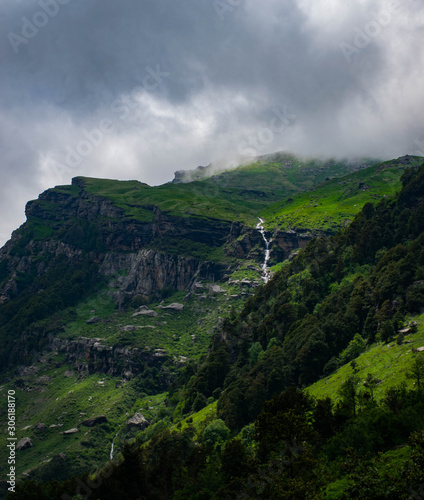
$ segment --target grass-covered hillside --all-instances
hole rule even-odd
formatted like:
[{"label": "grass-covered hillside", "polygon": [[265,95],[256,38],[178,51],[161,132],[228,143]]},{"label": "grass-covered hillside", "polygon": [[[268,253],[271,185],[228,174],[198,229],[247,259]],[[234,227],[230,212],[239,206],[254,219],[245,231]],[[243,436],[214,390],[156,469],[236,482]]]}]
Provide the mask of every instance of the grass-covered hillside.
[{"label": "grass-covered hillside", "polygon": [[312,228],[326,232],[334,232],[351,221],[366,202],[375,203],[387,196],[394,196],[401,186],[400,177],[406,168],[420,164],[422,157],[405,157],[400,159],[377,164],[368,168],[352,173],[341,178],[332,178],[297,195],[277,202],[261,212],[260,216],[265,219],[269,228],[276,226],[284,230],[295,229],[308,230]]},{"label": "grass-covered hillside", "polygon": [[241,221],[256,226],[258,212],[275,201],[287,198],[301,191],[306,190],[328,178],[339,177],[375,164],[377,160],[363,159],[358,161],[301,159],[289,154],[280,153],[228,171],[219,171],[199,180],[181,184],[169,183],[154,188],[136,181],[120,182],[105,180],[82,178],[87,190],[91,193],[109,198],[118,206],[124,209],[126,216],[141,220],[151,220],[152,214],[145,206],[156,206],[162,211],[177,216],[187,217],[192,216]]},{"label": "grass-covered hillside", "polygon": [[414,367],[417,359],[424,358],[424,314],[412,317],[410,322],[417,323],[417,330],[404,328],[411,331],[402,335],[400,339],[393,338],[388,342],[378,342],[368,345],[352,341],[351,349],[357,350],[351,360],[341,366],[332,374],[309,386],[307,390],[312,396],[319,398],[329,397],[335,401],[339,400],[341,388],[344,382],[353,375],[357,378],[359,390],[365,391],[369,390],[367,380],[373,379],[373,397],[379,400],[383,397],[384,393],[402,383],[409,389],[417,387],[417,380],[413,375]]},{"label": "grass-covered hillside", "polygon": [[[349,476],[379,453],[392,453],[386,465],[400,477],[390,487],[398,499],[403,475],[417,485],[421,428],[420,355],[423,344],[424,272],[423,229],[424,171],[418,158],[408,157],[369,167],[363,163],[303,161],[287,155],[278,155],[229,171],[217,173],[189,183],[171,183],[153,188],[139,182],[76,178],[72,185],[49,190],[27,206],[28,221],[0,253],[0,328],[3,377],[0,395],[15,389],[19,411],[19,439],[30,438],[32,446],[18,452],[19,498],[52,499],[83,492],[78,486],[97,476],[113,454],[113,472],[95,488],[98,499],[119,498],[265,498],[351,498],[359,478]],[[303,251],[283,262],[273,257],[275,275],[266,285],[263,280],[264,240],[256,227],[258,215],[266,219],[265,227],[283,230],[294,228],[333,236],[314,238]],[[378,462],[373,493],[386,484],[383,462]],[[348,455],[353,462],[349,473],[339,465]],[[357,447],[351,438],[360,426],[362,439]],[[359,457],[349,455],[348,446],[354,446]],[[415,331],[401,331],[416,321]],[[319,209],[311,204],[311,196],[316,196]],[[4,447],[0,461],[8,459]]]}]

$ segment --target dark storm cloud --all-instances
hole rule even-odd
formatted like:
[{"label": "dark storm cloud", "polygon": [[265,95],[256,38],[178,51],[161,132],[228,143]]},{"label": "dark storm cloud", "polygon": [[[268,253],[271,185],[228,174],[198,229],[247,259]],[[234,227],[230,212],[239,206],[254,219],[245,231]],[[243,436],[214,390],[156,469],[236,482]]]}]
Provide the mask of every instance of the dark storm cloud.
[{"label": "dark storm cloud", "polygon": [[227,156],[248,152],[260,154],[284,148],[300,154],[393,156],[415,152],[424,139],[420,107],[423,103],[422,67],[423,7],[418,1],[366,0],[351,6],[332,0],[122,0],[3,0],[0,10],[0,133],[2,189],[0,241],[22,220],[23,204],[49,186],[68,182],[75,175],[138,179],[157,184],[171,179],[174,170],[193,167]]}]

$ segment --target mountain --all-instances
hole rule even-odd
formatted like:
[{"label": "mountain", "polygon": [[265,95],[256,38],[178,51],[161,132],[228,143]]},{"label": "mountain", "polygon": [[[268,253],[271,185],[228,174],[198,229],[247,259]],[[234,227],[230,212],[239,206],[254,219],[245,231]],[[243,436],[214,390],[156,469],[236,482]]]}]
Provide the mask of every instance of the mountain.
[{"label": "mountain", "polygon": [[[362,168],[365,163],[333,162],[310,162],[306,177],[291,156],[280,155],[270,163],[261,162],[188,184],[168,184],[154,188],[136,181],[114,181],[84,178],[74,178],[71,186],[59,186],[40,195],[39,199],[28,203],[26,209],[27,220],[0,252],[1,337],[4,341],[0,353],[1,366],[6,367],[19,362],[30,362],[33,349],[38,350],[61,325],[42,325],[41,330],[35,324],[59,311],[78,304],[81,298],[103,290],[120,310],[134,300],[140,305],[172,292],[194,289],[196,278],[215,282],[244,264],[247,259],[258,263],[262,258],[262,238],[256,229],[258,211],[272,201],[299,191],[331,174],[340,175],[354,168]],[[304,244],[312,237],[285,232],[274,235],[277,242],[272,252],[278,258],[287,257],[290,251]]]},{"label": "mountain", "polygon": [[[220,467],[226,453],[215,445],[213,454],[204,435],[227,436],[226,452],[248,454],[242,460],[254,478],[254,439],[246,449],[228,440],[228,433],[251,432],[271,398],[295,386],[306,387],[357,356],[352,344],[365,346],[391,339],[403,323],[423,308],[421,247],[423,158],[409,156],[388,162],[303,160],[280,152],[226,172],[208,166],[192,174],[176,173],[177,181],[153,188],[137,181],[117,181],[77,177],[71,185],[52,188],[26,206],[27,221],[0,251],[0,353],[4,391],[15,390],[19,416],[19,435],[32,443],[18,454],[18,475],[39,481],[66,480],[76,474],[93,473],[120,450],[123,458],[112,476],[117,485],[122,479],[138,461],[148,464],[140,484],[147,480],[150,498],[171,498],[178,488],[169,483],[175,471],[172,464],[182,452],[197,481],[202,473],[213,484],[211,464]],[[271,245],[272,280],[263,283],[264,239]],[[155,459],[168,461],[160,474],[167,489],[165,494],[151,470]],[[211,416],[194,429],[186,422],[200,411]],[[144,445],[146,458],[126,444],[135,438]],[[38,489],[31,481],[23,482],[22,496]],[[57,485],[57,499],[77,483]],[[158,451],[155,445],[176,450],[174,459]],[[264,237],[257,227],[258,217],[264,218]],[[292,395],[304,409],[314,405]],[[181,429],[181,435],[168,432],[174,426]],[[1,460],[7,459],[6,449],[0,451]],[[200,469],[193,473],[197,455]]]}]

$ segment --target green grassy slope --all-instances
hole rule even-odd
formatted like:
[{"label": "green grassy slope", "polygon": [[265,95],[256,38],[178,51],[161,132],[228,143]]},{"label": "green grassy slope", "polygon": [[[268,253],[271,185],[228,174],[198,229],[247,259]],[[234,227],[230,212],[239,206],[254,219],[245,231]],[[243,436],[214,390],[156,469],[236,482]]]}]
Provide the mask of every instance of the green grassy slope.
[{"label": "green grassy slope", "polygon": [[295,229],[309,230],[312,228],[328,232],[334,232],[343,225],[353,219],[365,203],[370,202],[374,203],[386,196],[391,196],[397,193],[401,187],[400,176],[408,166],[417,165],[422,162],[422,157],[410,157],[410,164],[396,160],[382,163],[347,175],[340,179],[334,178],[322,184],[296,195],[291,198],[280,201],[261,211],[260,216],[266,220],[266,225],[270,228],[276,226],[284,230]]},{"label": "green grassy slope", "polygon": [[224,171],[198,181],[181,184],[170,183],[154,187],[135,181],[116,181],[81,177],[87,190],[93,194],[111,199],[115,204],[125,210],[126,216],[147,222],[152,219],[152,212],[147,207],[154,205],[164,212],[179,216],[194,216],[220,219],[229,221],[236,220],[251,224],[256,224],[257,214],[271,203],[309,188],[329,177],[339,177],[376,162],[371,160],[362,160],[356,163],[343,160],[302,160],[291,155],[278,154],[270,157],[269,161],[258,161],[249,165],[240,166],[230,171]]},{"label": "green grassy slope", "polygon": [[[405,382],[408,388],[412,388],[414,383],[412,379],[407,379],[406,375],[414,359],[412,350],[424,346],[424,314],[413,318],[418,324],[418,329],[417,333],[407,335],[403,344],[399,346],[395,341],[385,344],[379,342],[370,346],[367,351],[360,355],[356,360],[356,375],[360,381],[361,387],[368,374],[378,377],[381,381],[376,387],[374,394],[377,399],[388,389]],[[349,363],[339,368],[334,374],[320,380],[306,389],[312,395],[318,398],[330,397],[336,402],[338,398],[338,392],[341,386],[346,379],[354,373]],[[417,354],[424,357],[424,351]]]},{"label": "green grassy slope", "polygon": [[[207,289],[208,284],[204,281],[203,288],[198,289],[191,297],[186,297],[185,292],[175,292],[165,300],[149,303],[148,307],[158,314],[154,317],[143,315],[132,317],[136,309],[130,308],[125,311],[116,311],[110,298],[105,291],[80,303],[72,312],[64,330],[58,337],[68,340],[73,340],[79,337],[92,338],[101,338],[104,344],[110,346],[129,346],[149,350],[164,349],[169,356],[178,358],[182,356],[194,360],[205,354],[210,343],[212,333],[217,325],[220,315],[227,316],[232,308],[241,309],[244,299],[254,292],[252,287],[241,283],[230,284],[221,284],[222,292],[214,293]],[[182,311],[160,309],[174,302],[181,303],[185,306]],[[93,325],[86,322],[95,315],[101,320]],[[250,271],[250,275],[260,281],[259,266],[257,271]],[[125,331],[124,327],[129,325],[134,326],[135,331]],[[237,271],[230,276],[236,280],[242,271]]]},{"label": "green grassy slope", "polygon": [[[116,435],[115,450],[138,433],[127,428],[126,421],[136,412],[141,412],[149,422],[154,423],[166,417],[167,411],[164,405],[165,394],[156,394],[163,389],[158,381],[157,386],[149,385],[150,377],[159,380],[158,368],[150,367],[147,374],[123,381],[117,376],[95,373],[79,377],[73,366],[66,363],[64,354],[48,351],[32,364],[31,369],[11,375],[10,381],[0,387],[0,398],[6,398],[7,390],[15,389],[17,399],[17,438],[30,437],[35,447],[19,452],[18,475],[29,471],[32,477],[43,479],[43,474],[51,474],[53,465],[60,469],[61,478],[69,477],[70,473],[80,473],[97,468],[108,460],[111,444]],[[168,360],[162,367],[160,376],[166,375],[171,378],[176,376],[178,368],[191,361],[196,362],[206,353],[220,316],[227,316],[232,308],[239,312],[246,297],[250,296],[255,289],[251,286],[236,281],[248,275],[251,280],[260,280],[261,273],[258,265],[256,270],[251,268],[245,272],[241,269],[230,275],[231,283],[221,284],[221,289],[226,291],[210,292],[207,281],[185,300],[185,292],[175,292],[163,301],[149,304],[149,308],[157,312],[157,317],[132,316],[136,308],[129,307],[124,311],[117,311],[106,289],[80,302],[77,306],[62,312],[67,321],[58,338],[71,341],[80,338],[100,338],[102,343],[107,346],[134,347],[153,353],[157,349],[165,350]],[[82,421],[97,415],[105,415],[109,423],[91,428],[81,426]],[[157,308],[176,302],[184,304],[182,312]],[[6,463],[8,449],[0,446],[0,463]],[[72,428],[78,428],[80,432],[67,436],[61,433]],[[60,452],[66,455],[66,461],[52,461]],[[43,422],[48,428],[42,432],[36,431],[35,426]],[[86,324],[95,315],[101,320],[97,324]],[[135,326],[137,331],[126,331],[122,328],[127,325]],[[195,422],[203,420],[204,412],[195,418]]]},{"label": "green grassy slope", "polygon": [[[406,377],[414,358],[413,349],[424,346],[424,314],[411,318],[418,323],[418,332],[406,336],[403,344],[399,345],[394,341],[387,344],[377,343],[370,346],[367,351],[356,358],[355,376],[359,379],[359,394],[364,390],[363,384],[368,374],[380,380],[373,392],[375,400],[379,401],[388,389],[404,384],[409,390],[415,387],[414,380]],[[412,454],[411,447],[406,444],[381,454],[368,466],[374,468],[374,477],[388,477],[392,479],[399,476],[401,468],[405,467]],[[343,383],[355,373],[350,363],[341,367],[334,373],[310,386],[306,390],[309,394],[317,398],[329,397],[336,403],[339,399],[339,391]],[[346,490],[352,482],[348,472],[338,462],[334,472],[338,479],[328,484],[325,491],[325,499],[332,500],[346,498]],[[424,356],[424,352],[418,352],[417,356]]]},{"label": "green grassy slope", "polygon": [[[45,473],[51,476],[53,467],[57,467],[56,475],[57,479],[66,478],[73,474],[93,471],[108,460],[112,442],[115,438],[115,451],[123,442],[136,436],[136,431],[128,428],[125,421],[136,412],[141,412],[152,423],[156,421],[164,402],[165,395],[146,395],[141,392],[135,380],[120,383],[118,389],[116,377],[100,374],[94,374],[82,379],[78,378],[76,372],[70,372],[70,367],[60,363],[56,356],[45,360],[44,366],[38,365],[35,370],[20,377],[23,387],[17,390],[16,385],[7,383],[2,388],[3,398],[6,390],[13,388],[16,392],[17,410],[17,440],[28,437],[33,441],[33,447],[18,452],[17,469],[18,475],[25,473],[42,480]],[[80,424],[87,419],[99,415],[106,415],[108,422],[92,427],[84,426]],[[7,463],[7,448],[3,446],[0,452],[1,463]],[[76,433],[67,435],[63,432],[75,428],[79,429]],[[37,430],[36,426],[41,423],[46,426],[45,430]],[[56,460],[59,454],[66,455],[62,460]]]}]

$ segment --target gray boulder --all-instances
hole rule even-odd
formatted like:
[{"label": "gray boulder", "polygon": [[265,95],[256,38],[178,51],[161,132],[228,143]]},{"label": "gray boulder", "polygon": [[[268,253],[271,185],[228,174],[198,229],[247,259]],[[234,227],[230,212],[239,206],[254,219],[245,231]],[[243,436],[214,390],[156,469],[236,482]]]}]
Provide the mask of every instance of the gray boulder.
[{"label": "gray boulder", "polygon": [[153,310],[151,310],[145,306],[142,306],[138,308],[134,314],[132,314],[132,317],[135,317],[143,315],[149,317],[155,317],[159,314]]},{"label": "gray boulder", "polygon": [[80,431],[76,428],[74,428],[63,432],[64,435],[71,435],[76,433]]},{"label": "gray boulder", "polygon": [[18,442],[17,446],[17,450],[23,450],[34,447],[33,446],[33,443],[31,439],[28,437],[24,437]]},{"label": "gray boulder", "polygon": [[140,429],[143,429],[149,425],[149,423],[142,414],[137,412],[136,414],[127,421],[127,425],[130,427],[136,427]]},{"label": "gray boulder", "polygon": [[173,303],[166,306],[161,306],[163,305],[156,306],[159,308],[165,310],[169,310],[182,311],[184,307],[184,305],[179,303]]},{"label": "gray boulder", "polygon": [[129,332],[133,332],[137,330],[137,327],[133,325],[127,325],[122,328],[122,331]]},{"label": "gray boulder", "polygon": [[94,324],[100,322],[100,318],[96,316],[94,317],[93,317],[86,321],[87,324]]}]

